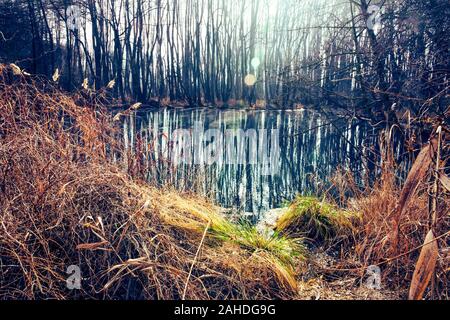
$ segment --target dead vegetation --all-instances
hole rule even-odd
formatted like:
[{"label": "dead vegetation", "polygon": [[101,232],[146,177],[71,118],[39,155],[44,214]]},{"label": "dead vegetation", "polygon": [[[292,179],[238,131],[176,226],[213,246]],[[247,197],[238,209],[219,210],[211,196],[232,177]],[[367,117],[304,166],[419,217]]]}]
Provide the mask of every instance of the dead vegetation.
[{"label": "dead vegetation", "polygon": [[[337,197],[347,203],[345,210],[332,204],[334,196],[327,194],[321,199],[313,197],[298,197],[278,218],[273,228],[286,235],[307,236],[320,246],[318,250],[312,257],[310,269],[303,278],[307,282],[299,286],[308,292],[309,282],[324,290],[314,289],[318,296],[338,297],[330,293],[329,286],[336,282],[340,287],[342,282],[349,281],[352,288],[362,288],[368,277],[367,271],[369,266],[379,267],[381,271],[381,290],[394,290],[397,296],[404,299],[449,299],[450,244],[450,199],[446,183],[449,179],[445,174],[447,159],[441,155],[448,155],[450,150],[444,136],[440,135],[442,127],[419,152],[411,169],[404,182],[396,174],[396,166],[388,143],[382,143],[382,155],[383,159],[379,177],[372,185],[362,188],[358,187],[350,173],[339,170],[333,179],[334,187],[341,194]],[[440,155],[439,145],[444,146]],[[322,281],[323,277],[328,278],[328,282]]]},{"label": "dead vegetation", "polygon": [[[79,92],[70,95],[60,92],[47,82],[30,76],[13,67],[1,65],[0,73],[0,299],[79,298],[118,299],[258,299],[291,298],[296,295],[295,262],[302,257],[302,246],[298,240],[277,236],[265,239],[254,228],[230,223],[219,214],[219,209],[204,200],[192,195],[181,195],[174,191],[157,189],[134,180],[119,167],[120,161],[112,163],[112,154],[120,152],[120,147],[115,141],[111,118],[95,96]],[[80,266],[82,279],[80,290],[70,290],[66,287],[67,269],[71,265]]]},{"label": "dead vegetation", "polygon": [[[336,187],[343,193],[351,189],[353,196],[344,210],[316,198],[298,198],[277,225],[278,230],[272,236],[262,236],[254,227],[231,223],[222,216],[219,209],[207,201],[194,195],[182,195],[171,189],[157,189],[130,177],[121,166],[121,147],[116,141],[112,118],[104,108],[99,97],[92,93],[80,92],[68,95],[59,91],[46,81],[32,77],[12,67],[0,66],[0,299],[79,298],[112,299],[205,299],[342,298],[346,299],[385,298],[405,297],[426,235],[432,227],[438,249],[437,260],[425,298],[448,299],[450,206],[445,171],[440,169],[434,174],[435,154],[431,155],[427,166],[411,172],[406,184],[396,178],[390,157],[384,163],[381,176],[374,185],[363,190],[358,189],[349,175],[335,180],[342,183]],[[344,236],[348,244],[336,260],[328,264],[314,263],[314,275],[306,279],[304,265],[305,248],[297,237],[306,235],[315,240],[335,241]],[[360,288],[368,265],[379,265],[382,271],[383,289],[397,290],[397,294],[375,295],[366,291],[355,293],[354,288]],[[69,290],[66,285],[67,269],[71,265],[80,266],[82,275],[81,290]],[[435,175],[441,183],[436,192]],[[434,216],[430,210],[430,202],[434,204]],[[439,168],[446,168],[444,158]]]},{"label": "dead vegetation", "polygon": [[[425,277],[419,287],[428,287],[422,298],[449,299],[449,274],[450,258],[449,254],[450,232],[450,199],[448,191],[444,188],[433,188],[437,182],[435,176],[445,176],[447,159],[438,157],[436,153],[437,149],[438,134],[424,146],[418,155],[405,181],[401,181],[396,174],[396,165],[391,154],[389,144],[384,143],[381,173],[375,184],[362,190],[357,187],[348,173],[336,179],[339,183],[338,189],[342,192],[350,191],[355,196],[348,200],[348,209],[359,212],[362,218],[353,235],[354,250],[345,251],[341,262],[337,268],[345,272],[358,273],[363,276],[369,265],[376,265],[381,268],[384,287],[405,292],[410,287],[415,268],[420,267],[419,254],[430,244],[425,238],[432,239],[431,247],[437,250],[430,255],[436,257],[435,266],[430,262],[430,284]],[[449,145],[445,143],[445,137],[439,137],[445,148],[445,154],[449,154]],[[434,234],[433,238],[427,237],[430,231]],[[439,174],[435,174],[438,160]],[[435,206],[433,210],[432,202]]]}]

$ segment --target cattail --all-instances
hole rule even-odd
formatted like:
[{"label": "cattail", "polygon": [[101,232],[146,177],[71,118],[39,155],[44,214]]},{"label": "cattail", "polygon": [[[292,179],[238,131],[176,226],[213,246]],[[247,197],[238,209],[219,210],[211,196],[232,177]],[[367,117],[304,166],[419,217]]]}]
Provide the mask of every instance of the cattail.
[{"label": "cattail", "polygon": [[11,62],[10,66],[13,70],[14,75],[20,75],[22,74],[22,70],[16,65],[12,63]]},{"label": "cattail", "polygon": [[139,102],[134,104],[130,107],[130,109],[135,110],[139,109],[141,107],[142,103]]},{"label": "cattail", "polygon": [[117,122],[118,121],[119,121],[122,115],[122,113],[118,112],[120,113],[118,113],[113,117],[113,121]]},{"label": "cattail", "polygon": [[88,88],[88,80],[89,79],[85,78],[82,84],[82,87],[86,90],[88,90],[89,86]]},{"label": "cattail", "polygon": [[112,89],[113,88],[115,84],[115,80],[114,79],[112,80],[107,84],[107,88],[110,89]]},{"label": "cattail", "polygon": [[52,77],[53,81],[56,82],[57,82],[60,76],[59,71],[59,70],[57,67]]}]

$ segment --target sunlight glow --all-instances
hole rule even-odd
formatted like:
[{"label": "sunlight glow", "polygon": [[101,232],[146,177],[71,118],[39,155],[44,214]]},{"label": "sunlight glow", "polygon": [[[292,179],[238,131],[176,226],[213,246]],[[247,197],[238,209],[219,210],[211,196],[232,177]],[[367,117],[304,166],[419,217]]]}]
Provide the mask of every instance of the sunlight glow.
[{"label": "sunlight glow", "polygon": [[259,58],[258,57],[254,57],[251,61],[251,63],[252,67],[256,70],[260,65],[260,63],[261,63]]},{"label": "sunlight glow", "polygon": [[257,80],[256,76],[252,74],[248,74],[244,79],[244,83],[248,86],[252,86],[255,85],[255,84]]}]

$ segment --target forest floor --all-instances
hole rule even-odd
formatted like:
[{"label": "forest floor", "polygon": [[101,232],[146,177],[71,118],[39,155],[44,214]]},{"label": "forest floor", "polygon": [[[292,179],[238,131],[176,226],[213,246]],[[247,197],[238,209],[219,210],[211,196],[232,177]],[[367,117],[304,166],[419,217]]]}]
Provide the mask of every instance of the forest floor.
[{"label": "forest floor", "polygon": [[[360,276],[357,272],[351,273],[343,273],[339,274],[339,265],[343,263],[337,259],[331,254],[328,253],[330,248],[325,247],[311,248],[306,264],[302,266],[301,276],[298,282],[298,299],[313,300],[396,300],[401,299],[407,296],[407,290],[401,290],[393,291],[382,287],[378,289],[367,286],[367,276]],[[270,210],[264,214],[264,218],[259,221],[256,227],[260,233],[270,235],[272,230],[276,229],[277,220],[288,212],[288,207],[284,207]]]},{"label": "forest floor", "polygon": [[363,277],[356,274],[336,275],[336,272],[330,272],[337,261],[332,257],[324,252],[324,250],[318,250],[311,254],[307,269],[308,270],[299,282],[299,299],[318,300],[395,300],[404,299],[407,295],[407,290],[392,290],[384,288],[377,289],[371,288],[366,284],[367,276]]}]

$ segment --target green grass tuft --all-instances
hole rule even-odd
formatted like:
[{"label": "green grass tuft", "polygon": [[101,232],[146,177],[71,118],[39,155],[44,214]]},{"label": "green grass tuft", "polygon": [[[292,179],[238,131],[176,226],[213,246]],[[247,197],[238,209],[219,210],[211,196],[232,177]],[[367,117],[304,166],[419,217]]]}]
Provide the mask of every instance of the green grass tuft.
[{"label": "green grass tuft", "polygon": [[214,221],[210,229],[210,235],[215,238],[222,241],[234,243],[250,251],[264,251],[278,259],[282,262],[290,264],[295,257],[303,258],[305,251],[300,239],[295,239],[286,237],[277,232],[270,236],[266,236],[258,232],[255,226],[249,224],[241,223],[236,224],[224,219]]},{"label": "green grass tuft", "polygon": [[291,204],[285,214],[279,217],[275,230],[283,234],[303,234],[310,238],[321,241],[328,241],[338,237],[349,235],[355,229],[355,224],[360,218],[359,214],[351,211],[343,210],[331,204],[314,197],[306,197],[298,196]]},{"label": "green grass tuft", "polygon": [[237,245],[246,251],[263,264],[266,265],[275,272],[280,280],[289,285],[289,287],[296,289],[297,285],[295,268],[296,260],[306,260],[306,250],[302,243],[301,239],[287,237],[277,232],[269,236],[259,233],[255,226],[243,223],[233,223],[223,219],[217,219],[211,226],[209,232],[211,238]]}]

